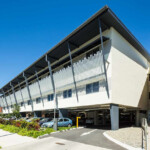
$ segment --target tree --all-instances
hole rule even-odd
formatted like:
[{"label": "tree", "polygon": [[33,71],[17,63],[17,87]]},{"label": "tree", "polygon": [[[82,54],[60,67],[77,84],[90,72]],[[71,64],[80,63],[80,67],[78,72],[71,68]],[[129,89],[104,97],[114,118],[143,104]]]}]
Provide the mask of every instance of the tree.
[{"label": "tree", "polygon": [[13,116],[17,117],[15,118],[20,118],[21,117],[20,110],[20,106],[16,104],[14,104],[12,111],[13,112]]}]

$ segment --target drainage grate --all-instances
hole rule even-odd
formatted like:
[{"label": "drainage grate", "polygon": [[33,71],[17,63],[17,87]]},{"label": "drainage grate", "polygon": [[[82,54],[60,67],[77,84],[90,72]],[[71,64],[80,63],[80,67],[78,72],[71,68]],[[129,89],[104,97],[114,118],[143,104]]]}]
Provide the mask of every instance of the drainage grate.
[{"label": "drainage grate", "polygon": [[57,142],[56,144],[60,145],[64,145],[66,144]]}]

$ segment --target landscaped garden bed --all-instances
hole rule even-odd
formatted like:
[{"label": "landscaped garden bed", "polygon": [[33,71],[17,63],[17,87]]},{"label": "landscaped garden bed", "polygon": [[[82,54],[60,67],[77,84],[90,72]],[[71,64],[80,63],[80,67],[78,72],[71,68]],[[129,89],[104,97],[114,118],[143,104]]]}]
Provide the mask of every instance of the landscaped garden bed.
[{"label": "landscaped garden bed", "polygon": [[[39,123],[38,125],[38,120],[34,120],[33,122],[27,122],[23,120],[16,121],[14,120],[7,120],[0,118],[0,129],[2,129],[6,131],[8,131],[12,133],[16,133],[23,136],[27,136],[31,137],[36,138],[40,136],[45,134],[49,134],[53,132],[54,132],[56,131],[52,128],[40,128]],[[73,127],[58,127],[58,131],[67,130],[65,129],[75,128],[75,126]]]}]

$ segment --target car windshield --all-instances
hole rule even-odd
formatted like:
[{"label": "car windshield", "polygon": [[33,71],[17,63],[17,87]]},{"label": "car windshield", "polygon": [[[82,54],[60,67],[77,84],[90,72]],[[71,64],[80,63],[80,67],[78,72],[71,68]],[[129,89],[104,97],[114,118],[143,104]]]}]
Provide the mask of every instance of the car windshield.
[{"label": "car windshield", "polygon": [[44,118],[40,121],[45,121],[47,119],[45,118]]},{"label": "car windshield", "polygon": [[40,121],[48,121],[48,118],[44,118]]}]

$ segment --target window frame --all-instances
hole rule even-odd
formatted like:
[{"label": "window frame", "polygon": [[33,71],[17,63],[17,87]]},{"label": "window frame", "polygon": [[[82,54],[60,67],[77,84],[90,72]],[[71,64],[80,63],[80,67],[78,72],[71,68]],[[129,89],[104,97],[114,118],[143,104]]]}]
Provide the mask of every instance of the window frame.
[{"label": "window frame", "polygon": [[99,86],[99,81],[95,82],[89,84],[86,84],[86,94],[96,93],[99,92],[100,84]]},{"label": "window frame", "polygon": [[54,99],[54,94],[51,94],[47,95],[47,101],[50,102],[48,101],[53,101]]},{"label": "window frame", "polygon": [[30,101],[29,99],[27,102],[28,105],[31,105],[32,103],[31,99]]},{"label": "window frame", "polygon": [[21,107],[24,105],[24,102],[22,102],[20,103]]},{"label": "window frame", "polygon": [[40,104],[41,102],[41,97],[37,97],[39,98],[36,98],[36,104]]},{"label": "window frame", "polygon": [[64,90],[63,93],[63,97],[64,99],[69,98],[73,97],[72,96],[72,89],[67,89],[69,90]]}]

